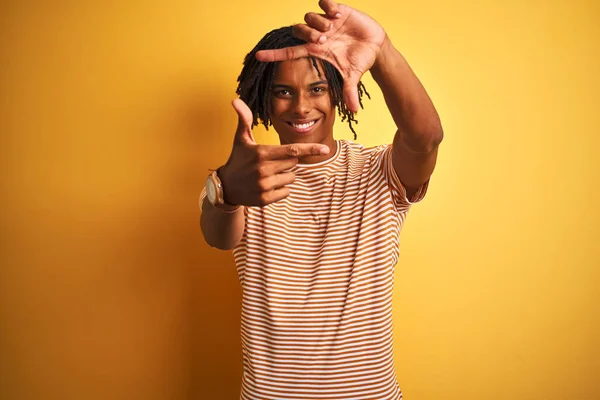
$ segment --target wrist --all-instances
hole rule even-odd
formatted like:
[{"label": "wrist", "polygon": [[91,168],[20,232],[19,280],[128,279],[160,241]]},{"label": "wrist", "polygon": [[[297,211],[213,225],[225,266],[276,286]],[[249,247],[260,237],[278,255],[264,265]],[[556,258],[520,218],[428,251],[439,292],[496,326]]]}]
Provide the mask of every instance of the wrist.
[{"label": "wrist", "polygon": [[222,204],[212,206],[226,213],[234,213],[243,207],[240,205],[231,205],[226,203],[222,203]]},{"label": "wrist", "polygon": [[377,55],[374,63],[371,68],[371,72],[374,78],[377,79],[377,77],[382,75],[393,59],[394,55],[398,52],[394,47],[387,34],[386,35]]},{"label": "wrist", "polygon": [[227,188],[230,189],[229,184],[229,177],[225,171],[227,164],[217,168],[216,173],[221,183],[222,190],[223,194],[223,203],[218,206],[218,208],[229,211],[233,211],[241,207],[240,206],[231,202],[228,196],[228,192]]}]

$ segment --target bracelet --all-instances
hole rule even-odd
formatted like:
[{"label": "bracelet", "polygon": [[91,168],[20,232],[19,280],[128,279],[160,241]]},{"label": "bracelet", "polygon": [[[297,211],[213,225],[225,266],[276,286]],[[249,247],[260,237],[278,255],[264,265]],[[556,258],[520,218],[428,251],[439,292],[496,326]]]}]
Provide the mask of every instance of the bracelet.
[{"label": "bracelet", "polygon": [[224,213],[231,214],[237,212],[243,206],[239,205],[234,209],[232,210],[227,210],[216,206],[212,206],[218,209],[222,212]]},{"label": "bracelet", "polygon": [[[228,214],[237,212],[239,209],[243,207],[242,205],[238,205],[235,209],[231,210],[227,210],[223,208],[218,207],[213,205],[208,201],[207,201],[212,207],[220,210],[221,212],[226,213]],[[207,198],[204,196],[202,196],[202,192],[199,197],[199,207],[201,212],[202,210],[202,201]]]}]

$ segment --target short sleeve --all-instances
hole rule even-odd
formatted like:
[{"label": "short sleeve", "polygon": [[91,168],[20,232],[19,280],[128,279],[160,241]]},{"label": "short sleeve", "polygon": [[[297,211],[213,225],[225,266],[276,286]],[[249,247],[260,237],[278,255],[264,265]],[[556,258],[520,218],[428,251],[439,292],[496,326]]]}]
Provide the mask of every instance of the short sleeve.
[{"label": "short sleeve", "polygon": [[387,144],[376,148],[374,156],[376,159],[374,164],[378,167],[383,174],[389,188],[391,196],[397,211],[400,212],[407,212],[413,204],[420,202],[425,197],[429,184],[429,180],[423,184],[413,196],[409,199],[406,195],[406,189],[397,175],[392,162],[392,144]]}]

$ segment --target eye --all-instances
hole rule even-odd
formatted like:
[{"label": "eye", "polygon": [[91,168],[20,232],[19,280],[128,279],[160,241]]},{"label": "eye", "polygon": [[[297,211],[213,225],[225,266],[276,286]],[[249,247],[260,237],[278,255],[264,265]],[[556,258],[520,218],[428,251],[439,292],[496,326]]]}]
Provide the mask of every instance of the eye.
[{"label": "eye", "polygon": [[285,89],[278,89],[273,91],[274,95],[278,97],[283,97],[283,98],[292,96],[291,95],[291,93],[289,90]]},{"label": "eye", "polygon": [[315,93],[323,93],[327,91],[328,90],[324,87],[319,86],[312,88],[312,90]]}]

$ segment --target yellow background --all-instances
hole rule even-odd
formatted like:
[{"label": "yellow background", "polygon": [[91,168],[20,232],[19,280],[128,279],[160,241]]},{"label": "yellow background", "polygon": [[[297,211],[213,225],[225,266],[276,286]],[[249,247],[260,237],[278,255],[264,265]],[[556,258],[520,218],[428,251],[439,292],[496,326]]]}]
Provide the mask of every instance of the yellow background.
[{"label": "yellow background", "polygon": [[[226,162],[237,120],[231,105],[243,57],[269,29],[301,21],[305,11],[318,11],[316,1],[140,1],[118,2],[15,0],[0,3],[0,169],[1,173],[0,308],[0,397],[4,400],[39,399],[237,399],[241,372],[239,333],[240,289],[230,253],[209,249],[200,234],[197,198],[209,168]],[[426,201],[412,209],[403,232],[394,303],[397,374],[407,400],[600,399],[600,214],[599,163],[600,127],[600,4],[596,1],[397,1],[357,0],[351,4],[378,19],[419,76],[439,111],[446,134]],[[364,80],[373,98],[359,114],[358,140],[368,146],[391,141],[395,130],[378,88],[368,75]],[[256,131],[260,142],[276,142],[275,133]],[[352,138],[348,129],[337,121],[336,138]]]}]

